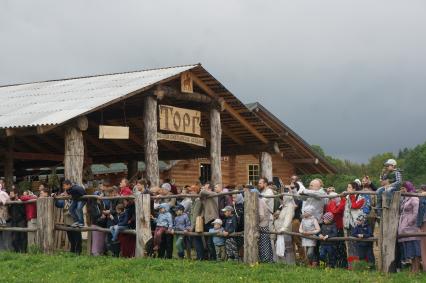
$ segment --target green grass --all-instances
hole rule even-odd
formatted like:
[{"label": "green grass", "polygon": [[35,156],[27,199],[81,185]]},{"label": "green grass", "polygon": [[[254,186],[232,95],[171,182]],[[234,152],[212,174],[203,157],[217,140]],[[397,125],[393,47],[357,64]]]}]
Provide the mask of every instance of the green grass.
[{"label": "green grass", "polygon": [[358,282],[426,282],[426,275],[415,275],[404,272],[387,276],[379,273],[370,271],[354,272],[342,270],[320,269],[311,269],[304,267],[289,266],[278,264],[270,264],[250,266],[242,264],[227,262],[222,263],[172,260],[146,259],[124,259],[105,257],[76,256],[66,253],[50,256],[39,254],[26,254],[0,253],[0,282],[7,282],[123,282],[225,282],[322,282],[335,283]]}]

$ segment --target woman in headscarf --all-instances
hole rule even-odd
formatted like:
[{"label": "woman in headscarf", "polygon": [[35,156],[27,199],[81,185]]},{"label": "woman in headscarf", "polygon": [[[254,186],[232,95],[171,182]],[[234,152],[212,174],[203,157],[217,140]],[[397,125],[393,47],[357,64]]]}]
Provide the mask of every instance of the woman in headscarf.
[{"label": "woman in headscarf", "polygon": [[[398,234],[411,233],[415,233],[420,231],[416,224],[417,217],[419,209],[419,197],[401,197],[400,210],[400,216],[398,230]],[[399,238],[398,240],[400,251],[400,257],[402,263],[411,264],[411,272],[419,272],[420,259],[421,255],[420,248],[420,240],[416,237],[407,237],[405,238]],[[412,183],[408,181],[403,183],[401,188],[401,192],[415,193],[416,189]]]}]

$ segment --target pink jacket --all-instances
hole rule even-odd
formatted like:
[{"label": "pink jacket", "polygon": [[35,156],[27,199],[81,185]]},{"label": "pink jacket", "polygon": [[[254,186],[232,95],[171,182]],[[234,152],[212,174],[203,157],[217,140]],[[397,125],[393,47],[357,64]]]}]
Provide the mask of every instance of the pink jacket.
[{"label": "pink jacket", "polygon": [[[419,206],[419,198],[415,197],[407,197],[402,199],[400,209],[400,216],[398,230],[398,234],[409,233],[419,232],[419,229],[416,224],[417,217]],[[411,237],[409,238],[404,238],[398,239],[398,242],[401,242],[417,240],[419,239],[415,237]]]}]

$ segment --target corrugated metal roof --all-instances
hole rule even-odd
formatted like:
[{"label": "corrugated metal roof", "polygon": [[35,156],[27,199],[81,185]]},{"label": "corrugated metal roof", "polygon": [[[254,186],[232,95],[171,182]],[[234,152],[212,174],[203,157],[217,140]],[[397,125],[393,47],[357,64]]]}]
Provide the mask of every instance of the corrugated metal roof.
[{"label": "corrugated metal roof", "polygon": [[97,108],[112,101],[117,100],[133,92],[150,86],[163,80],[174,76],[198,66],[199,65],[190,65],[124,73],[77,78],[32,83],[0,87],[0,128],[28,127],[46,125],[53,125],[60,124],[80,115],[88,113]]}]

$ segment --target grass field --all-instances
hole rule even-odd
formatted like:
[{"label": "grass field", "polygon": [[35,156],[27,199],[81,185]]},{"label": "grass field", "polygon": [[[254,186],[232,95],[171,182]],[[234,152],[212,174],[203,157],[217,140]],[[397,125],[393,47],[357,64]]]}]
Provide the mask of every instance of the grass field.
[{"label": "grass field", "polygon": [[94,257],[82,256],[78,257],[71,254],[59,254],[51,256],[39,254],[26,254],[0,253],[0,282],[123,282],[239,282],[326,282],[330,283],[365,282],[426,282],[426,275],[414,275],[407,273],[400,273],[387,276],[372,271],[356,272],[342,270],[320,269],[311,269],[304,267],[287,266],[278,264],[247,266],[243,264],[227,262],[222,263],[172,260],[146,259],[122,259],[107,257]]}]

